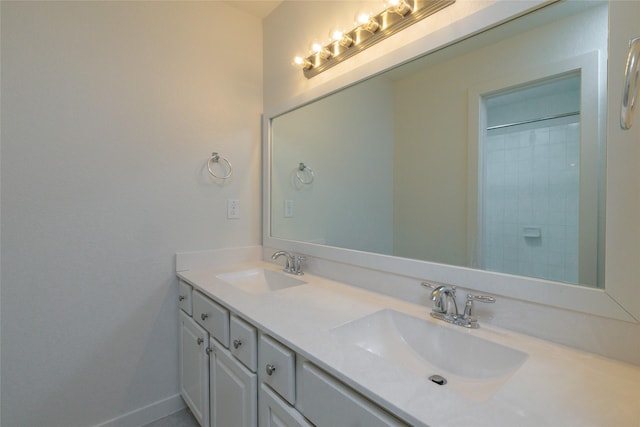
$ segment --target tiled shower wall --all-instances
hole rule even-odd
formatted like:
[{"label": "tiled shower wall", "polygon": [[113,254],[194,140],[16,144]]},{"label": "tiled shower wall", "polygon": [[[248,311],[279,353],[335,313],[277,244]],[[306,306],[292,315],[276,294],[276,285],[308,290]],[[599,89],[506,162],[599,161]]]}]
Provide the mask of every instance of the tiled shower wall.
[{"label": "tiled shower wall", "polygon": [[490,131],[484,146],[484,161],[481,199],[483,203],[480,223],[482,230],[480,261],[485,269],[572,283],[578,283],[578,232],[580,137],[579,123],[553,123],[539,122],[536,128],[522,129],[523,126]]}]

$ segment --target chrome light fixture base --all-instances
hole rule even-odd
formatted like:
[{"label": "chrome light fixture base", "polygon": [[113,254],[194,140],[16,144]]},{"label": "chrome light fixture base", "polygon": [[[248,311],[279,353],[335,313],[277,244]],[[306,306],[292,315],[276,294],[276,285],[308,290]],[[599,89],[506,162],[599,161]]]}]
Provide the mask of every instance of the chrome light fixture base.
[{"label": "chrome light fixture base", "polygon": [[368,21],[343,34],[342,39],[334,41],[324,46],[330,55],[315,53],[301,59],[305,62],[302,70],[306,78],[311,78],[392,35],[413,24],[433,14],[454,3],[456,0],[402,0],[401,6],[392,6],[375,15],[370,17]]}]

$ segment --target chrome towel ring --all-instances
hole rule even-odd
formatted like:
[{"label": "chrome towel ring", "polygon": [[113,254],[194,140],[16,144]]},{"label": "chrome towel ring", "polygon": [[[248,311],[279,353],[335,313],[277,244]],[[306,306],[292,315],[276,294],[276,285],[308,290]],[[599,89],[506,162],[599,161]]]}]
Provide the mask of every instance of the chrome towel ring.
[{"label": "chrome towel ring", "polygon": [[[229,178],[232,174],[232,166],[230,162],[225,158],[220,156],[217,152],[213,152],[211,157],[209,159],[207,164],[209,173],[214,177],[220,179],[225,179]],[[226,172],[223,176],[218,175],[214,172],[212,168],[214,163],[219,163],[221,159],[226,165]]]},{"label": "chrome towel ring", "polygon": [[314,173],[312,169],[301,162],[298,167],[296,171],[296,177],[301,184],[307,185],[312,183],[314,179]]},{"label": "chrome towel ring", "polygon": [[638,88],[640,77],[640,37],[632,39],[629,43],[630,47],[627,60],[625,72],[625,79],[621,110],[621,116],[620,123],[622,129],[627,130],[631,128],[633,121],[633,116],[638,94]]}]

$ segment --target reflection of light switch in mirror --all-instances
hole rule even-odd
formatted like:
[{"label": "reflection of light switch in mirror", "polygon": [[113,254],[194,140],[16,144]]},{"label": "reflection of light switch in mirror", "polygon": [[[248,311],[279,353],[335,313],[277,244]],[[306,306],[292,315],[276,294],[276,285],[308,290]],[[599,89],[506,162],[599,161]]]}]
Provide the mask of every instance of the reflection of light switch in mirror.
[{"label": "reflection of light switch in mirror", "polygon": [[287,218],[292,218],[294,215],[294,200],[288,199],[287,198],[284,202],[284,217]]},{"label": "reflection of light switch in mirror", "polygon": [[236,199],[228,199],[227,202],[227,219],[239,219],[240,217],[240,201]]}]

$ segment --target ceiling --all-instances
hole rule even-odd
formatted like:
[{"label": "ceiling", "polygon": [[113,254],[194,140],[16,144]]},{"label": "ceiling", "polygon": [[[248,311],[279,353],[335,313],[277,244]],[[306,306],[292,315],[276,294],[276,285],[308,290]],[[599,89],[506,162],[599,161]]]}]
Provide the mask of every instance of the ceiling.
[{"label": "ceiling", "polygon": [[225,3],[242,10],[250,14],[262,19],[269,15],[283,0],[225,0]]}]

